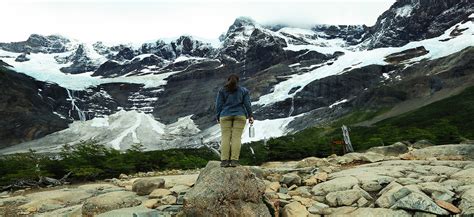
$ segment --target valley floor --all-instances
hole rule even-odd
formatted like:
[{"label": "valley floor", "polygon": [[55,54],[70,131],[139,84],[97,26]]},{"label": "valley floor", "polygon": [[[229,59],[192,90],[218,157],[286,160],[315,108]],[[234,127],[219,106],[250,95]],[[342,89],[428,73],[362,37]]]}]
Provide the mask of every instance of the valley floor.
[{"label": "valley floor", "polygon": [[[332,155],[326,158],[309,157],[299,161],[281,162],[268,162],[258,166],[246,166],[266,185],[263,197],[271,211],[282,216],[428,216],[461,214],[466,215],[474,215],[474,144],[464,144],[421,147],[408,147],[401,143],[374,148],[364,153],[350,153],[343,156]],[[122,174],[118,179],[114,178],[105,183],[92,183],[34,192],[19,191],[12,193],[0,193],[0,216],[133,216],[183,216],[182,207],[187,193],[199,180],[199,171],[194,170],[190,171],[173,170],[165,172],[153,172],[130,175]]]}]

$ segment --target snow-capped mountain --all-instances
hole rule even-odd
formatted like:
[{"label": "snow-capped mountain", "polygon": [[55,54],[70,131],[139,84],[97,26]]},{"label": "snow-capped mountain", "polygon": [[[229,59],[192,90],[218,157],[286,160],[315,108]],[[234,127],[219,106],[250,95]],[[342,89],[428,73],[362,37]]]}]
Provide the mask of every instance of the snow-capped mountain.
[{"label": "snow-capped mountain", "polygon": [[[20,115],[3,119],[0,147],[11,147],[0,151],[4,153],[34,148],[43,151],[53,151],[63,144],[92,138],[118,149],[125,149],[135,143],[143,143],[149,150],[201,145],[201,137],[206,144],[218,141],[219,128],[214,119],[214,106],[215,94],[230,73],[240,74],[242,84],[250,89],[256,118],[257,137],[251,138],[244,134],[245,142],[279,136],[318,124],[325,124],[357,109],[373,109],[396,106],[406,101],[428,98],[457,88],[473,85],[474,27],[473,3],[469,1],[444,1],[438,4],[430,0],[399,0],[387,11],[382,14],[374,26],[349,26],[315,25],[310,30],[285,26],[264,26],[249,18],[239,17],[220,38],[221,43],[217,46],[185,35],[167,43],[162,40],[134,45],[110,45],[100,42],[89,44],[58,36],[31,35],[25,42],[0,43],[0,63],[27,76],[8,71],[2,74],[7,89],[2,90],[6,100],[0,101],[5,111],[15,107],[30,108],[33,113]],[[20,96],[30,97],[22,101],[10,100]],[[18,84],[14,86],[6,81],[16,79]]]}]

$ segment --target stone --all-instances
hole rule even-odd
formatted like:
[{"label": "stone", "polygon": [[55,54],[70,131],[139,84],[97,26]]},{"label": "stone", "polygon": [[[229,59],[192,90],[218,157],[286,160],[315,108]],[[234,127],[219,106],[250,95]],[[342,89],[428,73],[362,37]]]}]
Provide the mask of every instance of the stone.
[{"label": "stone", "polygon": [[425,183],[421,183],[418,185],[422,191],[429,195],[435,200],[439,200],[451,202],[452,201],[454,196],[455,196],[455,193],[451,191],[444,186],[437,182],[427,182]]},{"label": "stone", "polygon": [[177,202],[177,198],[175,196],[171,195],[167,195],[160,199],[160,204],[166,205],[175,204]]},{"label": "stone", "polygon": [[153,177],[155,178],[147,178],[139,179],[134,182],[132,186],[132,191],[136,192],[138,196],[139,195],[141,196],[145,195],[148,195],[154,190],[158,188],[164,188],[165,186],[165,180],[161,178]]},{"label": "stone", "polygon": [[330,166],[331,164],[327,159],[323,158],[312,157],[308,157],[298,162],[296,165],[297,168],[311,167],[315,167]]},{"label": "stone", "polygon": [[313,186],[317,184],[318,182],[318,181],[315,177],[311,177],[309,178],[304,180],[303,183],[304,185],[309,186]]},{"label": "stone", "polygon": [[190,188],[189,186],[185,185],[178,185],[174,186],[168,190],[172,193],[174,193],[178,194],[182,192],[187,192]]},{"label": "stone", "polygon": [[66,207],[59,209],[54,210],[50,212],[45,212],[38,215],[36,216],[49,217],[62,216],[66,216],[77,217],[82,216],[82,204],[78,204],[80,205],[77,205]]},{"label": "stone", "polygon": [[299,202],[306,207],[310,207],[315,201],[309,198],[305,198],[300,196],[295,196],[293,197],[292,197],[294,201],[298,201]]},{"label": "stone", "polygon": [[309,213],[306,208],[306,207],[301,204],[301,203],[294,201],[296,202],[291,202],[291,203],[283,207],[282,213],[282,217],[294,217],[298,216],[305,217],[309,215]]},{"label": "stone", "polygon": [[313,176],[313,177],[322,182],[323,182],[327,181],[328,177],[328,173],[324,172],[319,172],[317,173]]},{"label": "stone", "polygon": [[396,182],[392,182],[379,192],[379,197],[376,201],[375,203],[380,207],[385,208],[390,208],[400,198],[396,198],[394,194],[404,187]]},{"label": "stone", "polygon": [[199,175],[194,186],[186,194],[184,200],[183,213],[188,216],[221,216],[225,215],[232,216],[257,216],[267,217],[271,216],[269,211],[262,199],[265,189],[265,185],[263,181],[259,179],[247,167],[220,167],[220,162],[216,161],[210,161]]},{"label": "stone", "polygon": [[330,217],[333,216],[345,216],[366,217],[379,217],[383,216],[392,217],[411,217],[412,215],[408,212],[404,210],[397,210],[382,208],[366,208],[346,207],[341,207],[337,208],[331,208],[331,213],[332,214],[326,215]]},{"label": "stone", "polygon": [[347,190],[351,189],[353,186],[358,184],[360,182],[355,178],[350,176],[348,177],[339,177],[319,184],[314,186],[312,189],[312,193],[317,196],[320,196],[328,194],[329,192],[333,192]]},{"label": "stone", "polygon": [[154,209],[154,208],[158,207],[159,203],[159,200],[157,199],[150,199],[148,200],[147,200],[143,202],[143,206],[150,209]]},{"label": "stone", "polygon": [[132,192],[124,191],[118,191],[114,192],[107,193],[90,198],[85,201],[82,207],[82,214],[88,216],[92,216],[109,211],[117,209],[131,207],[136,206],[141,204],[141,201],[136,198],[136,194]]},{"label": "stone", "polygon": [[298,186],[294,184],[292,185],[288,188],[288,191],[292,191],[298,187]]},{"label": "stone", "polygon": [[265,192],[277,192],[280,187],[280,183],[278,182],[274,182],[266,180],[264,180],[264,182],[266,186]]},{"label": "stone", "polygon": [[277,193],[279,199],[288,200],[292,198],[290,195],[281,193]]},{"label": "stone", "polygon": [[407,153],[409,150],[408,151],[408,147],[406,144],[399,142],[394,143],[394,144],[386,146],[381,146],[373,147],[367,150],[367,152],[371,152],[379,154],[386,156],[398,156],[401,154]]},{"label": "stone", "polygon": [[362,154],[361,159],[362,161],[374,163],[375,162],[383,161],[385,157],[382,155],[377,153],[371,152],[365,152],[367,153],[363,153],[363,156]]},{"label": "stone", "polygon": [[129,176],[125,174],[120,174],[119,177],[119,179],[129,179]]},{"label": "stone", "polygon": [[163,216],[158,210],[152,209],[147,208],[143,206],[134,206],[136,207],[122,208],[113,210],[96,215],[96,217],[161,217]]},{"label": "stone", "polygon": [[318,202],[314,202],[308,209],[309,212],[313,214],[328,215],[330,213],[328,209],[329,207],[329,206],[323,203]]},{"label": "stone", "polygon": [[370,201],[363,197],[361,197],[361,199],[360,197],[358,201],[357,199],[357,206],[360,207],[368,207],[371,203]]},{"label": "stone", "polygon": [[474,213],[474,186],[469,186],[471,187],[467,188],[468,190],[463,191],[462,195],[461,196],[461,201],[459,207],[462,211],[461,215],[473,215]]},{"label": "stone", "polygon": [[461,210],[455,206],[453,204],[446,201],[440,200],[435,200],[435,203],[442,208],[447,210],[451,212],[452,213],[453,213],[457,214],[461,212]]},{"label": "stone", "polygon": [[382,189],[383,188],[382,185],[375,181],[370,181],[368,182],[364,182],[361,184],[361,188],[366,191],[371,192],[376,192]]},{"label": "stone", "polygon": [[428,212],[439,215],[447,215],[450,213],[440,207],[433,201],[427,196],[422,193],[415,192],[411,192],[411,193],[398,200],[391,208],[395,208],[412,210],[416,210],[426,212]]},{"label": "stone", "polygon": [[434,157],[440,160],[474,160],[474,145],[466,144],[451,144],[449,145],[442,145],[432,146],[420,149],[416,149],[410,152],[414,159],[422,160]]},{"label": "stone", "polygon": [[422,180],[411,178],[400,178],[397,180],[400,184],[405,185],[410,185],[417,184],[422,182]]},{"label": "stone", "polygon": [[455,179],[461,181],[465,184],[474,184],[474,168],[470,168],[468,169],[462,170],[451,175],[450,179]]},{"label": "stone", "polygon": [[360,189],[350,189],[352,190],[348,190],[333,192],[331,192],[326,195],[326,199],[331,207],[344,206],[350,206],[354,204],[361,198],[368,197],[365,199],[369,200],[373,200],[370,195],[369,195],[364,191]]},{"label": "stone", "polygon": [[172,194],[173,193],[169,190],[167,189],[157,189],[153,190],[149,195],[150,200],[151,199],[156,198],[162,198],[168,195]]},{"label": "stone", "polygon": [[435,145],[430,142],[431,141],[425,140],[420,140],[416,142],[411,145],[413,147],[411,148],[419,149],[429,147]]},{"label": "stone", "polygon": [[296,185],[301,185],[301,178],[298,174],[294,173],[288,173],[283,175],[280,180],[280,183],[286,184],[287,186]]}]

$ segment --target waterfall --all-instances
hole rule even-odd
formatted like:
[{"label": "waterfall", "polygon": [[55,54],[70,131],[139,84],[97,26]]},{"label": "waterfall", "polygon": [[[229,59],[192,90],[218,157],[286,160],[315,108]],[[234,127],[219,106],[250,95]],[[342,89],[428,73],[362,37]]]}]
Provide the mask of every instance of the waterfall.
[{"label": "waterfall", "polygon": [[294,96],[292,96],[291,99],[291,107],[289,112],[288,117],[292,117],[291,116],[294,111]]},{"label": "waterfall", "polygon": [[69,98],[66,100],[71,102],[71,109],[69,111],[69,117],[73,116],[71,115],[72,111],[76,110],[80,121],[86,121],[87,120],[84,111],[80,110],[76,104],[75,103],[76,100],[73,98],[74,94],[74,90],[72,90],[66,89],[67,93]]}]

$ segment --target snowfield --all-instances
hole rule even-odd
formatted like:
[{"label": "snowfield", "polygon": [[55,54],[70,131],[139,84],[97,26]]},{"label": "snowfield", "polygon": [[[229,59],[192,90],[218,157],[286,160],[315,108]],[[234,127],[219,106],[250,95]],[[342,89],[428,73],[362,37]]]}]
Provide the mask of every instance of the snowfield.
[{"label": "snowfield", "polygon": [[[330,65],[325,65],[314,70],[303,74],[293,74],[290,79],[286,80],[275,85],[273,92],[262,96],[254,103],[258,105],[268,106],[276,102],[283,101],[292,97],[307,85],[315,80],[334,75],[341,74],[355,68],[359,68],[373,64],[382,65],[389,64],[384,61],[384,57],[390,54],[421,46],[424,46],[429,53],[420,57],[411,59],[407,64],[419,61],[423,59],[435,59],[447,56],[460,51],[465,48],[470,46],[474,46],[474,25],[472,21],[463,24],[461,23],[454,26],[449,29],[442,35],[438,37],[410,43],[404,46],[400,47],[381,48],[370,50],[359,50],[354,47],[342,48],[345,54],[341,56]],[[467,28],[461,35],[453,38],[449,34],[457,27],[460,28]],[[299,86],[300,88],[290,94],[290,90]],[[448,38],[452,38],[448,41],[439,41]],[[344,69],[351,68],[348,70]]]}]

